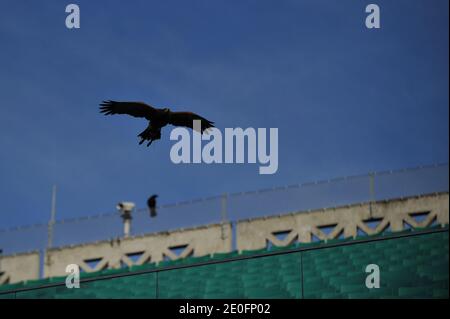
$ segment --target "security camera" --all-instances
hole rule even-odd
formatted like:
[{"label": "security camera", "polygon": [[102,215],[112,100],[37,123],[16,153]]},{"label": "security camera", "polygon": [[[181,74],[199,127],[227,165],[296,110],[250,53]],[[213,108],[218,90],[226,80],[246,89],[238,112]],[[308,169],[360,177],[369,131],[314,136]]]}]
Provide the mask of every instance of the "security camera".
[{"label": "security camera", "polygon": [[130,212],[135,208],[135,204],[131,202],[119,202],[116,207],[119,211],[124,212]]},{"label": "security camera", "polygon": [[132,218],[131,214],[135,206],[135,204],[131,202],[119,202],[116,207],[119,211],[121,215],[121,217],[125,220],[131,220]]}]

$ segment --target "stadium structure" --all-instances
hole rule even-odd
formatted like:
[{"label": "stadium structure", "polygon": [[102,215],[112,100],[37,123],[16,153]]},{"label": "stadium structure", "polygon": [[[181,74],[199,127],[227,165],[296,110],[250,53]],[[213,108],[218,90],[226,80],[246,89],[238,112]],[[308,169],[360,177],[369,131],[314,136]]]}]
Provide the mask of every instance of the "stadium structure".
[{"label": "stadium structure", "polygon": [[[0,260],[0,298],[150,298],[290,298],[294,299],[337,298],[448,298],[449,276],[449,245],[448,231],[449,217],[448,164],[407,170],[379,173],[248,193],[230,195],[160,208],[159,221],[151,221],[145,211],[134,211],[133,231],[127,238],[121,234],[121,221],[117,214],[103,215],[76,221],[63,221],[38,226],[0,231],[0,247],[5,251]],[[80,288],[66,288],[66,267],[70,264],[78,264],[81,270]],[[186,224],[171,229],[172,224],[164,223],[180,211],[192,214],[194,226]],[[369,286],[367,280],[374,266],[378,271],[379,286]],[[72,236],[69,230],[74,230],[79,237]],[[19,241],[23,237],[34,240]]]}]

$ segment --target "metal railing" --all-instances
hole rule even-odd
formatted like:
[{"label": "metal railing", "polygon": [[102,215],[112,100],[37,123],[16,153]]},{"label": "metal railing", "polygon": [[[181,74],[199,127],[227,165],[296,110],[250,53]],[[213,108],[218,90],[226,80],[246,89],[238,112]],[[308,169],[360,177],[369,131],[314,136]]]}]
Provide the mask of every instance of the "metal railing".
[{"label": "metal railing", "polygon": [[[140,235],[183,228],[188,228],[227,221],[235,221],[260,217],[361,203],[435,193],[448,192],[449,178],[449,163],[401,170],[372,173],[364,175],[340,178],[324,181],[286,186],[250,192],[235,193],[158,207],[158,217],[150,218],[147,209],[138,209],[133,212],[131,235]],[[48,237],[52,238],[54,247],[85,243],[114,238],[123,237],[123,223],[118,212],[73,219],[55,221],[52,228],[45,224],[0,230],[0,246],[5,254],[47,249]],[[53,233],[49,236],[49,228]]]}]

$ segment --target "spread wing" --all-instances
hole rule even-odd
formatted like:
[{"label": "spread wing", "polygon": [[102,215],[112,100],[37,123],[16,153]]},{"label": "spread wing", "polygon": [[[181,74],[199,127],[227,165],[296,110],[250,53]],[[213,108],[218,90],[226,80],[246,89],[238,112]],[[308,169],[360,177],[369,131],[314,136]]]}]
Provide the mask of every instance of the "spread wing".
[{"label": "spread wing", "polygon": [[152,116],[154,116],[156,109],[151,106],[146,104],[142,102],[120,102],[108,100],[109,101],[103,101],[100,105],[100,112],[106,115],[121,114],[125,114],[130,115],[136,117],[141,117],[150,120]]},{"label": "spread wing", "polygon": [[215,127],[213,126],[214,122],[212,122],[194,113],[190,112],[171,112],[170,117],[169,124],[171,124],[175,126],[182,126],[187,127],[193,129],[193,121],[196,120],[200,120],[201,122],[201,133],[202,133],[209,128]]}]

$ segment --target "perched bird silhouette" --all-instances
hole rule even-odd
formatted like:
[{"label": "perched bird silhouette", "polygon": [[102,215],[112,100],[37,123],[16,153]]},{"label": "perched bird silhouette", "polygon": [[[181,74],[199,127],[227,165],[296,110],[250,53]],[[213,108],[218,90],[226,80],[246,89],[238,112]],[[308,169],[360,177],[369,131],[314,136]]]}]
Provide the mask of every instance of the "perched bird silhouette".
[{"label": "perched bird silhouette", "polygon": [[159,196],[155,194],[148,198],[147,203],[148,209],[149,207],[150,215],[151,217],[155,217],[157,216],[156,207],[156,198]]},{"label": "perched bird silhouette", "polygon": [[100,112],[106,115],[123,114],[144,118],[149,121],[148,127],[137,136],[141,138],[140,145],[145,141],[148,140],[148,147],[153,141],[161,138],[161,128],[169,124],[176,126],[181,126],[193,129],[193,120],[201,120],[201,133],[210,128],[214,127],[214,123],[192,112],[173,112],[168,108],[155,108],[143,102],[120,102],[109,100],[101,102],[100,107]]}]

